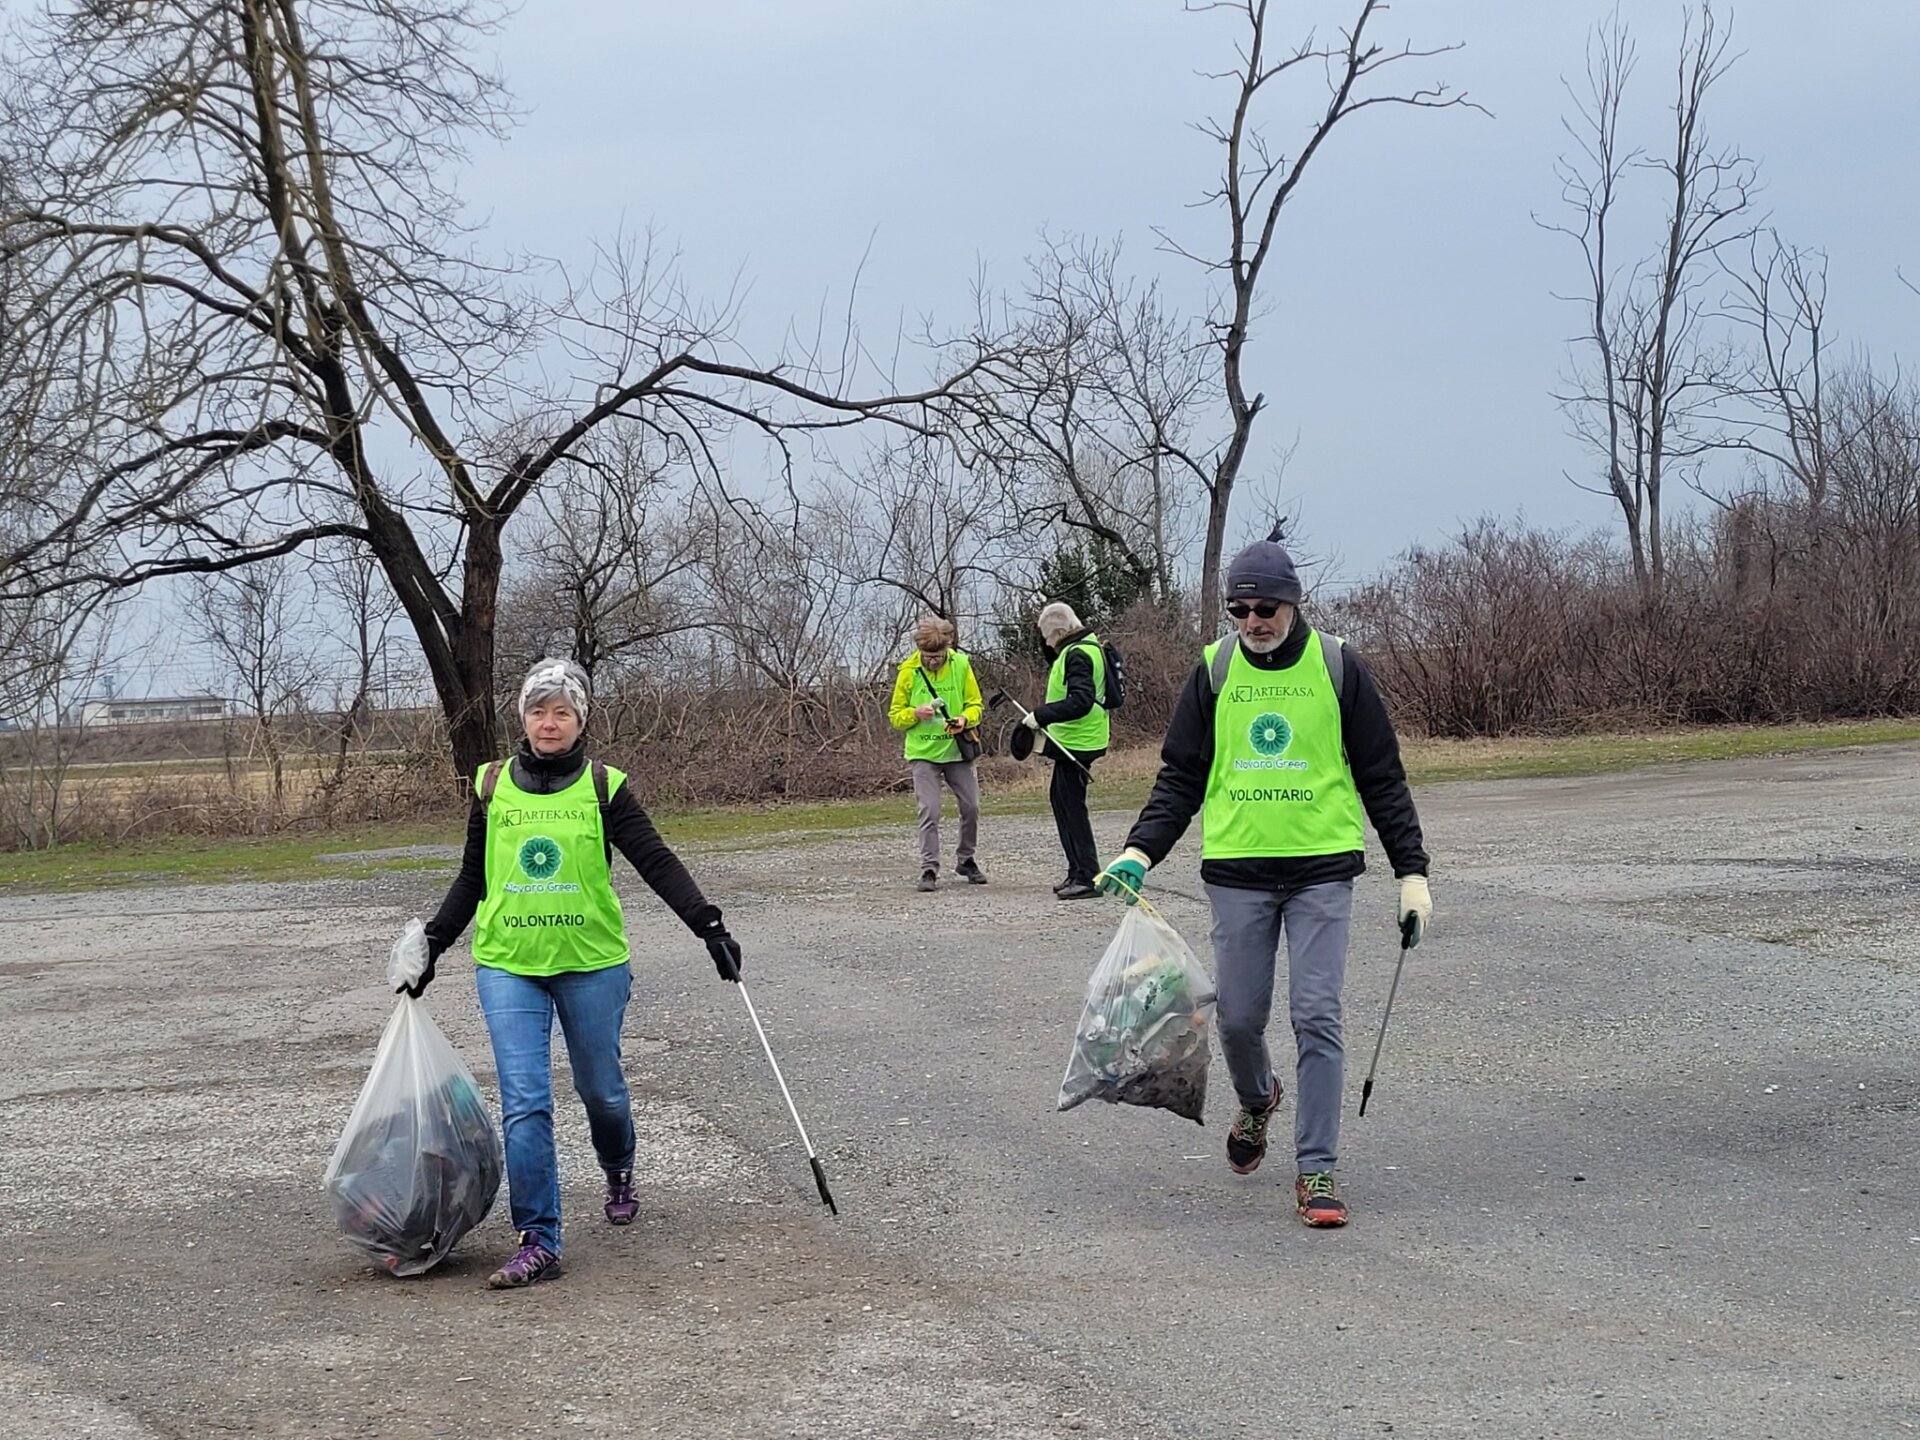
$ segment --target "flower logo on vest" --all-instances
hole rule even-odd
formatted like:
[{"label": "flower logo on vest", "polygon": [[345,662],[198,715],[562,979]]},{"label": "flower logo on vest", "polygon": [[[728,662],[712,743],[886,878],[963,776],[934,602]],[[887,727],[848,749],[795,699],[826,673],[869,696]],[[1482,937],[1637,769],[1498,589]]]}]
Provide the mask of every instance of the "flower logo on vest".
[{"label": "flower logo on vest", "polygon": [[1250,743],[1259,754],[1269,757],[1277,756],[1285,752],[1290,745],[1293,734],[1291,725],[1285,717],[1276,713],[1266,713],[1259,716],[1252,722],[1249,733]]},{"label": "flower logo on vest", "polygon": [[555,840],[544,836],[536,836],[528,839],[521,847],[518,854],[518,863],[523,872],[532,880],[545,880],[551,878],[560,869],[563,859],[563,850]]}]

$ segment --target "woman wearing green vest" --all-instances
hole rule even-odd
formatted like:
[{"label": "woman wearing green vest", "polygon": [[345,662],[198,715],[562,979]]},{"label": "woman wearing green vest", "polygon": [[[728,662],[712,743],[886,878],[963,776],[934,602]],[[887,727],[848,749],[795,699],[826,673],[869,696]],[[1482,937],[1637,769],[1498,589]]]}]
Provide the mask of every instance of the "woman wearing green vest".
[{"label": "woman wearing green vest", "polygon": [[741,956],[720,915],[660,836],[620,772],[588,759],[583,749],[589,685],[583,669],[569,660],[543,660],[526,677],[518,698],[526,736],[509,764],[496,762],[478,772],[460,872],[436,915],[426,925],[430,962],[410,994],[418,995],[434,977],[434,963],[479,913],[472,946],[479,999],[487,1022],[499,1079],[511,1212],[520,1248],[487,1282],[494,1288],[518,1288],[557,1276],[562,1246],[559,1179],[554,1137],[550,1047],[555,1018],[564,1034],[575,1089],[586,1108],[592,1142],[606,1178],[605,1216],[612,1225],[628,1225],[639,1212],[631,1175],[635,1146],[630,1098],[621,1063],[620,1037],[632,982],[621,905],[611,886],[611,854],[616,848],[705,945],[721,979],[738,982]]},{"label": "woman wearing green vest", "polygon": [[1062,602],[1054,602],[1042,608],[1036,622],[1044,640],[1055,653],[1044,702],[1023,721],[1052,742],[1041,748],[1054,765],[1048,796],[1067,864],[1067,876],[1053,891],[1064,901],[1097,896],[1094,880],[1099,863],[1088,808],[1087,794],[1091,766],[1109,747],[1110,731],[1105,650],[1097,635],[1083,625],[1073,608]]},{"label": "woman wearing green vest", "polygon": [[968,655],[954,648],[955,631],[951,621],[932,615],[921,618],[914,632],[915,651],[899,665],[889,709],[890,725],[905,733],[904,750],[911,769],[918,814],[918,856],[921,874],[916,889],[929,893],[937,888],[940,856],[939,829],[943,784],[952,790],[959,808],[960,828],[955,873],[973,885],[987,882],[975,859],[979,813],[979,787],[974,762],[962,758],[958,737],[962,731],[979,724],[985,709]]},{"label": "woman wearing green vest", "polygon": [[1202,876],[1212,905],[1221,1046],[1242,1107],[1226,1139],[1227,1158],[1236,1173],[1253,1172],[1266,1152],[1268,1123],[1283,1095],[1265,1041],[1283,932],[1288,957],[1288,1006],[1297,1048],[1296,1209],[1309,1227],[1344,1226],[1349,1212],[1334,1183],[1344,1071],[1341,1002],[1355,879],[1364,870],[1364,816],[1371,821],[1399,883],[1398,917],[1408,945],[1417,944],[1431,916],[1427,855],[1390,718],[1365,665],[1338,640],[1315,630],[1298,613],[1303,591],[1293,562],[1275,537],[1242,550],[1229,567],[1225,595],[1236,633],[1208,648],[1179,699],[1164,743],[1162,769],[1122,853],[1099,877],[1100,889],[1135,899],[1151,866],[1162,861],[1198,813],[1204,822]]}]

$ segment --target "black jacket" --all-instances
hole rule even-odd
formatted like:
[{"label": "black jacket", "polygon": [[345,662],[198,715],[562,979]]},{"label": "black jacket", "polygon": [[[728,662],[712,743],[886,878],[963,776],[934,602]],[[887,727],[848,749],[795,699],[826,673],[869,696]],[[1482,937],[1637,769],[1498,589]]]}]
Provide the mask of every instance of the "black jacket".
[{"label": "black jacket", "polygon": [[[1363,660],[1348,647],[1339,702],[1343,746],[1363,807],[1385,850],[1396,877],[1427,873],[1428,857],[1391,722],[1382,699]],[[1213,754],[1216,699],[1204,661],[1194,670],[1180,696],[1163,745],[1162,766],[1148,800],[1126,841],[1157,864],[1164,860],[1203,805]],[[1206,882],[1237,888],[1294,891],[1309,885],[1354,878],[1364,871],[1363,850],[1332,855],[1204,860],[1201,875]],[[1291,631],[1278,649],[1266,657],[1242,650],[1249,663],[1263,670],[1284,671],[1299,661],[1315,632],[1297,612]]]},{"label": "black jacket", "polygon": [[[1081,719],[1091,713],[1097,703],[1093,663],[1085,648],[1071,650],[1067,655],[1064,668],[1067,693],[1061,700],[1042,704],[1032,712],[1043,727]],[[1076,646],[1090,637],[1093,632],[1084,627],[1062,641],[1055,653],[1070,646]]]},{"label": "black jacket", "polygon": [[[721,911],[707,900],[679,858],[669,848],[633,794],[631,785],[622,785],[610,798],[602,815],[610,865],[612,851],[617,848],[659,897],[702,939],[724,932]],[[476,793],[469,814],[460,871],[437,913],[425,925],[430,954],[436,959],[460,936],[472,919],[485,893],[487,807]],[[556,794],[574,783],[588,766],[583,741],[558,756],[540,756],[524,740],[510,764],[513,784],[532,794]]]}]

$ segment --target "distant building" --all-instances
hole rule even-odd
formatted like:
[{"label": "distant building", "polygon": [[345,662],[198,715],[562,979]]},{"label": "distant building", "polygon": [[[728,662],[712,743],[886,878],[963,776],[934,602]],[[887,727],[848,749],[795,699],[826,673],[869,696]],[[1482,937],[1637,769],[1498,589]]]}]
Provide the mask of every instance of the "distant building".
[{"label": "distant building", "polygon": [[230,708],[227,700],[216,696],[197,696],[135,699],[131,698],[89,699],[72,708],[67,723],[82,726],[121,725],[192,721],[218,721],[228,717]]}]

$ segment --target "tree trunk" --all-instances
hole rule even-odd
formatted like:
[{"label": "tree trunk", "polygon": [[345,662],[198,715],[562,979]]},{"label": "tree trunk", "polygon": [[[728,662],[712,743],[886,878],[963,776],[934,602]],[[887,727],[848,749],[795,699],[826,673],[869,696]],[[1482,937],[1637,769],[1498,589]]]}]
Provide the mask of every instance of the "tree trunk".
[{"label": "tree trunk", "polygon": [[501,742],[494,692],[494,638],[502,560],[499,521],[490,518],[470,520],[465,556],[461,617],[450,648],[453,673],[445,678],[434,676],[446,715],[456,773],[470,777],[478,768],[499,757]]},{"label": "tree trunk", "polygon": [[1209,492],[1209,511],[1202,563],[1200,624],[1203,635],[1215,635],[1221,625],[1221,593],[1223,552],[1231,498],[1238,470],[1248,447],[1253,422],[1264,405],[1264,396],[1258,394],[1249,405],[1239,390],[1237,347],[1228,354],[1228,388],[1235,415],[1234,432],[1216,469],[1214,482]]}]

